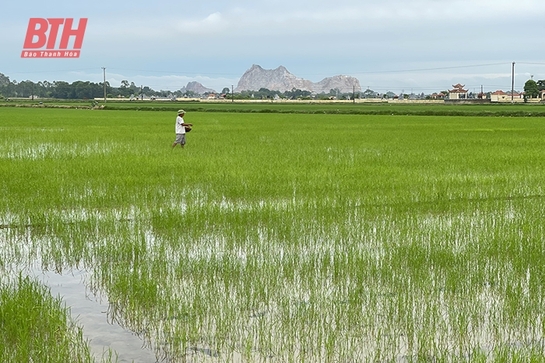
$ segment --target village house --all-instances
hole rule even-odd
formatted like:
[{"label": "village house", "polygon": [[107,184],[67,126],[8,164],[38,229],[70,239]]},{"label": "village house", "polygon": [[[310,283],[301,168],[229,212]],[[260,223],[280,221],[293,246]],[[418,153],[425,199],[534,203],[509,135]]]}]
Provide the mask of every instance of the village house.
[{"label": "village house", "polygon": [[435,92],[430,95],[430,98],[434,100],[439,100],[437,99],[441,100],[445,98],[445,94],[441,92],[437,93],[436,94]]},{"label": "village house", "polygon": [[490,95],[491,102],[520,102],[524,101],[524,95],[525,94],[521,93],[514,92],[512,98],[510,93],[507,93],[501,90],[497,90]]}]

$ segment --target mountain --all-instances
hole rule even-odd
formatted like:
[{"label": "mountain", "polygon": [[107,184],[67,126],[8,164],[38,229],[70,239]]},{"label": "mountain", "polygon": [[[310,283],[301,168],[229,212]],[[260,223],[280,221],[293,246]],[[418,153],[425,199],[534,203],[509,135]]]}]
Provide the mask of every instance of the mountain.
[{"label": "mountain", "polygon": [[235,92],[240,92],[245,90],[256,91],[263,88],[282,92],[297,89],[309,91],[317,93],[328,93],[332,89],[339,89],[341,92],[346,93],[355,91],[359,92],[361,89],[358,79],[350,76],[339,75],[325,78],[319,82],[314,82],[297,77],[289,72],[285,67],[281,66],[273,70],[267,70],[258,65],[253,64],[251,68],[246,71],[238,82]]},{"label": "mountain", "polygon": [[201,83],[194,81],[190,82],[186,85],[187,86],[181,88],[181,91],[184,92],[190,91],[195,93],[201,95],[205,93],[215,93],[216,91],[212,89],[204,87]]}]

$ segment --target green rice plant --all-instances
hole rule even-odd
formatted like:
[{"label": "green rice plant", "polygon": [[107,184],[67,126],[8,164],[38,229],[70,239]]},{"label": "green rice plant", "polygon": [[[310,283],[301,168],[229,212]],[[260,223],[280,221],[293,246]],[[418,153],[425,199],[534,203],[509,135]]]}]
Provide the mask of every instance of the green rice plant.
[{"label": "green rice plant", "polygon": [[[20,276],[12,282],[3,278],[0,283],[0,360],[4,362],[95,362],[95,358],[90,352],[87,342],[83,337],[82,328],[76,325],[68,316],[68,309],[64,307],[60,299],[51,297],[47,288],[37,282],[25,277]],[[103,362],[114,362],[114,355],[104,356]]]},{"label": "green rice plant", "polygon": [[533,359],[543,352],[543,276],[542,185],[545,129],[539,118],[466,116],[488,110],[475,108],[464,116],[418,116],[434,110],[412,108],[409,116],[382,114],[297,112],[246,112],[187,112],[195,126],[184,149],[172,149],[173,112],[9,109],[0,134],[0,170],[11,177],[1,180],[2,259],[16,265],[10,273],[15,275],[27,264],[37,262],[45,269],[87,268],[91,290],[109,299],[108,318],[139,335],[160,359],[204,361],[415,361],[505,361],[509,359]]}]

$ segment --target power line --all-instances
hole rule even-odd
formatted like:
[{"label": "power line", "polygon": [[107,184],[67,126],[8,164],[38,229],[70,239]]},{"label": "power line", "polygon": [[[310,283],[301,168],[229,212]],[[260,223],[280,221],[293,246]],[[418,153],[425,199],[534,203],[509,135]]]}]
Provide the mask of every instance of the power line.
[{"label": "power line", "polygon": [[468,68],[481,67],[501,65],[505,65],[508,63],[503,62],[501,63],[477,64],[472,65],[454,66],[443,67],[423,68],[408,69],[396,70],[372,71],[368,71],[358,72],[355,74],[367,74],[390,73],[413,72],[427,71],[442,70],[455,69]]},{"label": "power line", "polygon": [[516,62],[519,64],[535,65],[541,65],[545,66],[545,63],[535,62]]},{"label": "power line", "polygon": [[[440,70],[457,69],[468,68],[481,67],[503,65],[509,64],[505,62],[499,63],[473,64],[469,65],[449,66],[441,67],[419,68],[408,69],[386,70],[358,71],[352,72],[350,73],[357,74],[374,74],[391,73],[412,72],[427,71]],[[116,68],[111,68],[109,69],[120,71],[145,72],[148,73],[165,73],[170,74],[193,75],[200,73],[201,72],[186,72],[163,70],[156,70],[136,69],[122,68],[124,69]],[[228,73],[221,73],[207,72],[203,75],[238,75],[240,74]],[[314,75],[320,75],[318,74],[306,73],[305,76]]]},{"label": "power line", "polygon": [[70,69],[52,70],[43,70],[39,71],[35,70],[31,71],[18,71],[8,72],[11,74],[26,74],[47,73],[53,73],[66,72],[64,73],[73,72],[79,72],[84,71],[95,70],[96,72],[96,68],[85,68],[83,69],[76,69],[68,70]]},{"label": "power line", "polygon": [[199,72],[182,72],[178,71],[160,70],[152,70],[138,69],[134,69],[122,68],[124,69],[116,68],[110,68],[111,70],[115,70],[123,72],[131,71],[132,72],[136,72],[157,73],[161,73],[173,75],[187,75],[194,76],[198,74],[202,74],[203,76],[212,75],[222,75],[226,76],[228,75],[230,76],[235,75],[240,76],[240,74],[238,73],[225,73],[205,72],[207,73]]},{"label": "power line", "polygon": [[[381,70],[359,71],[349,72],[352,74],[377,74],[417,72],[456,69],[473,68],[503,65],[507,65],[507,62],[499,62],[497,63],[492,63],[476,64],[452,66],[420,68],[396,69]],[[180,75],[195,76],[199,75],[205,77],[209,75],[236,76],[240,76],[240,73],[216,72],[187,72],[168,70],[142,69],[120,68],[113,68],[109,67],[110,70],[121,72],[133,72],[156,73],[175,75]],[[24,71],[9,72],[13,74],[30,74],[41,73],[78,72],[92,70],[96,70],[96,68],[84,68],[68,70],[64,69],[60,70]],[[517,62],[518,64],[535,65],[545,65],[545,63],[533,62]],[[305,73],[305,76],[318,75],[322,75],[324,74],[310,73]]]}]

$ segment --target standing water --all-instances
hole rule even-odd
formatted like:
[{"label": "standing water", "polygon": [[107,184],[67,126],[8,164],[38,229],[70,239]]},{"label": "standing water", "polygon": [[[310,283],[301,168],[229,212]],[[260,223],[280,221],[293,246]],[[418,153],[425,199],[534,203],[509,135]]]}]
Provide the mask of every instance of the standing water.
[{"label": "standing water", "polygon": [[71,273],[61,274],[49,271],[42,272],[35,269],[33,273],[36,279],[40,280],[50,288],[52,296],[60,296],[65,304],[70,308],[72,319],[81,327],[94,355],[98,358],[107,353],[110,348],[118,358],[118,362],[149,363],[155,363],[157,360],[152,350],[144,346],[144,342],[139,337],[123,328],[116,323],[111,321],[108,316],[108,303],[104,297],[96,296],[87,289],[85,282],[87,272],[74,269]]}]

